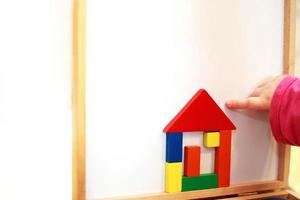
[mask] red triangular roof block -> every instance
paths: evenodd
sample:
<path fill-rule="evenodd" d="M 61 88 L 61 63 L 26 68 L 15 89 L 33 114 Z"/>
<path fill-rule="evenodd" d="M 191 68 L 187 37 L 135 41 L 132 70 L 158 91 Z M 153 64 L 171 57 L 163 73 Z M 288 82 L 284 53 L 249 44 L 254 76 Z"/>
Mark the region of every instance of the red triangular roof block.
<path fill-rule="evenodd" d="M 168 133 L 177 132 L 183 132 L 204 131 L 208 131 L 231 130 L 235 130 L 236 128 L 230 120 L 205 90 L 201 88 L 183 108 L 169 123 L 164 129 L 164 132 Z"/>

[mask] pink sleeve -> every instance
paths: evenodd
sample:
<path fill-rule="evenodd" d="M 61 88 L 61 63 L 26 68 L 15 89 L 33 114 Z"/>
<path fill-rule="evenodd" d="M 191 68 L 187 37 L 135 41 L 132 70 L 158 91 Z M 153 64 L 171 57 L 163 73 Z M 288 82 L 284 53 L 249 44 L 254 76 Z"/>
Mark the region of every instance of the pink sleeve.
<path fill-rule="evenodd" d="M 300 79 L 290 76 L 283 79 L 276 89 L 272 99 L 270 110 L 270 121 L 273 134 L 277 142 L 287 144 L 300 146 Z"/>

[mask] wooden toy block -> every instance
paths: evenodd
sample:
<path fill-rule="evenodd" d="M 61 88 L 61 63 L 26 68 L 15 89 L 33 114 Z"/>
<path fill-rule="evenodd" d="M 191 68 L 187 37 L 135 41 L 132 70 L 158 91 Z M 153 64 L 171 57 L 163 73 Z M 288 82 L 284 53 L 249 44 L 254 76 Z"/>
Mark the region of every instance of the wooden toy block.
<path fill-rule="evenodd" d="M 179 163 L 166 163 L 165 170 L 165 188 L 166 192 L 171 193 L 177 192 L 181 192 L 182 188 L 182 162 L 177 162 Z"/>
<path fill-rule="evenodd" d="M 227 130 L 232 130 L 237 129 L 230 120 L 219 107 L 215 102 L 204 89 L 200 89 L 192 98 L 174 118 L 169 123 L 164 129 L 164 132 L 168 133 L 177 132 L 183 132 L 204 131 Z"/>
<path fill-rule="evenodd" d="M 231 160 L 231 142 L 232 132 L 230 131 L 220 131 L 220 145 L 217 149 L 216 147 L 215 156 L 215 173 L 218 174 L 219 180 L 218 187 L 228 187 L 230 184 L 230 180 Z"/>
<path fill-rule="evenodd" d="M 184 149 L 184 176 L 190 177 L 195 176 L 199 176 L 200 174 L 200 154 L 201 150 L 200 146 L 185 146 Z"/>
<path fill-rule="evenodd" d="M 203 138 L 203 142 L 204 146 L 209 148 L 212 147 L 218 147 L 220 144 L 220 133 L 218 132 L 205 132 Z"/>
<path fill-rule="evenodd" d="M 195 177 L 187 177 L 183 176 L 182 179 L 182 191 L 186 191 L 199 190 L 206 189 L 217 188 L 218 186 L 218 175 L 213 173 L 208 173 L 210 174 L 205 174 Z"/>
<path fill-rule="evenodd" d="M 166 162 L 172 163 L 175 162 L 182 162 L 182 148 L 183 135 L 181 132 L 177 132 L 177 133 L 166 134 Z"/>

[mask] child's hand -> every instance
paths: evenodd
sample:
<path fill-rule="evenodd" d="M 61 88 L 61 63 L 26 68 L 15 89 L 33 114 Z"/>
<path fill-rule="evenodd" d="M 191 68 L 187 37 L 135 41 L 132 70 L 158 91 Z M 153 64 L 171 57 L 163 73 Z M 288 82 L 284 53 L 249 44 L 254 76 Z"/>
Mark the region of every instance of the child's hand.
<path fill-rule="evenodd" d="M 275 77 L 266 79 L 261 82 L 256 89 L 252 92 L 248 98 L 240 100 L 230 100 L 226 102 L 226 106 L 231 109 L 244 109 L 259 110 L 263 110 L 268 111 L 270 107 L 271 101 L 274 93 L 278 85 L 287 75 L 282 75 Z"/>

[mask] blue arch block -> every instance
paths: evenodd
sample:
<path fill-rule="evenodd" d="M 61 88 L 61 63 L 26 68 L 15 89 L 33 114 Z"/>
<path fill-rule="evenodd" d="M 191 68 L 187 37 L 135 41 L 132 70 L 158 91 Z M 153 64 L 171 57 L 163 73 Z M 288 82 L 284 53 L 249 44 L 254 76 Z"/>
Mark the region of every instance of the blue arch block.
<path fill-rule="evenodd" d="M 177 133 L 166 133 L 166 162 L 170 163 L 177 162 L 182 162 L 182 152 L 183 146 L 182 148 L 183 138 L 183 133 L 179 132 L 175 132 Z"/>

